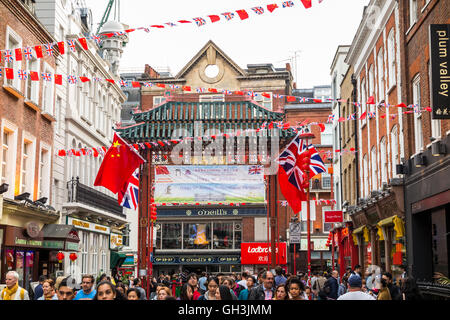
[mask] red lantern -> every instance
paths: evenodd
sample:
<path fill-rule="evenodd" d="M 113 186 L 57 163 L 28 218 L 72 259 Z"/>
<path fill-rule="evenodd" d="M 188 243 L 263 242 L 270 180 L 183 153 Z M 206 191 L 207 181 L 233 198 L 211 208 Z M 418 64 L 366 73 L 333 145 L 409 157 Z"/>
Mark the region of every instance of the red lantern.
<path fill-rule="evenodd" d="M 76 260 L 77 258 L 77 254 L 75 253 L 71 253 L 69 256 L 69 257 L 72 262 Z"/>
<path fill-rule="evenodd" d="M 60 252 L 58 252 L 58 254 L 56 256 L 59 262 L 60 264 L 64 258 L 64 253 Z"/>

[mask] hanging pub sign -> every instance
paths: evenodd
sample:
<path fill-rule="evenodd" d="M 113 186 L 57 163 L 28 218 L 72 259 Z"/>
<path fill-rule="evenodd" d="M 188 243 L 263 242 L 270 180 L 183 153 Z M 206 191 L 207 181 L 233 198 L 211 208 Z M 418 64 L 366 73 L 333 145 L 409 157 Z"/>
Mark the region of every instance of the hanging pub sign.
<path fill-rule="evenodd" d="M 449 62 L 450 40 L 450 24 L 432 24 L 430 27 L 430 54 L 431 68 L 432 112 L 432 119 L 450 119 L 450 101 L 449 97 L 450 81 Z"/>
<path fill-rule="evenodd" d="M 340 209 L 340 211 L 325 211 L 324 214 L 324 222 L 327 223 L 342 223 L 343 221 L 343 213 Z"/>

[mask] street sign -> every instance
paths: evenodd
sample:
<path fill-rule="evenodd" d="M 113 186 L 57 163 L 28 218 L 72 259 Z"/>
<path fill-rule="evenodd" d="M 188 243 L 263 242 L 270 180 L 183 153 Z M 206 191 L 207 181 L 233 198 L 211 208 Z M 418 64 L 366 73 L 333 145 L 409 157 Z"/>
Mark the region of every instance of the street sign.
<path fill-rule="evenodd" d="M 325 223 L 334 223 L 343 222 L 343 214 L 341 210 L 337 211 L 325 211 L 324 214 L 324 219 Z"/>
<path fill-rule="evenodd" d="M 290 225 L 289 240 L 291 244 L 300 244 L 301 238 L 301 223 L 299 222 L 290 223 Z"/>

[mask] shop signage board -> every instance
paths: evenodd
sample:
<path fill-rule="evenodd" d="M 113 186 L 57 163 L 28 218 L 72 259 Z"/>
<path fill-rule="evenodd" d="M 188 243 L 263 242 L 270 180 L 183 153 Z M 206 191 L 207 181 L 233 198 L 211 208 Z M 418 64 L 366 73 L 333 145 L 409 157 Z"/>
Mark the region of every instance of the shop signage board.
<path fill-rule="evenodd" d="M 430 39 L 430 51 L 431 85 L 432 115 L 432 119 L 450 119 L 450 101 L 449 97 L 450 91 L 450 74 L 449 70 L 450 66 L 449 58 L 450 50 L 450 24 L 431 24 L 429 33 Z"/>
<path fill-rule="evenodd" d="M 327 241 L 327 238 L 323 238 L 317 239 L 312 238 L 311 241 L 312 242 L 311 246 L 311 250 L 318 251 L 329 251 L 329 249 L 326 245 Z M 303 251 L 307 251 L 307 239 L 301 239 L 301 243 L 300 250 Z"/>
<path fill-rule="evenodd" d="M 78 243 L 66 242 L 65 250 L 68 251 L 78 251 L 79 249 L 79 245 Z"/>
<path fill-rule="evenodd" d="M 152 263 L 156 265 L 169 264 L 182 264 L 186 265 L 193 264 L 240 264 L 242 259 L 238 256 L 201 256 L 195 255 L 197 256 L 160 256 L 152 257 Z"/>
<path fill-rule="evenodd" d="M 53 249 L 59 249 L 63 250 L 64 248 L 64 241 L 58 241 L 44 240 L 43 242 L 43 246 L 44 248 Z"/>
<path fill-rule="evenodd" d="M 18 245 L 31 246 L 36 247 L 40 247 L 43 245 L 43 241 L 35 240 L 29 240 L 18 238 L 16 236 L 15 240 L 15 244 Z"/>
<path fill-rule="evenodd" d="M 158 216 L 170 216 L 193 217 L 206 217 L 237 216 L 267 216 L 267 209 L 263 207 L 253 208 L 246 208 L 242 207 L 226 208 L 206 208 L 204 207 L 200 208 L 196 208 L 182 209 L 174 207 L 167 208 L 161 207 L 158 208 Z"/>
<path fill-rule="evenodd" d="M 343 214 L 342 210 L 338 210 L 336 211 L 325 211 L 324 214 L 324 222 L 327 223 L 342 223 L 343 221 Z"/>
<path fill-rule="evenodd" d="M 121 234 L 111 233 L 110 236 L 110 249 L 116 249 L 123 246 L 123 237 Z"/>
<path fill-rule="evenodd" d="M 110 229 L 109 227 L 82 220 L 71 218 L 73 217 L 67 217 L 67 223 L 68 225 L 72 225 L 76 228 L 80 229 L 87 230 L 104 234 L 110 234 Z"/>
<path fill-rule="evenodd" d="M 265 200 L 264 167 L 259 165 L 227 165 L 177 166 L 175 165 L 167 166 L 160 165 L 155 167 L 155 202 L 160 203 L 197 203 L 201 204 L 238 203 L 264 204 Z"/>
<path fill-rule="evenodd" d="M 290 245 L 291 244 L 300 244 L 301 234 L 301 224 L 300 222 L 296 222 L 294 223 L 290 223 L 289 238 Z"/>
<path fill-rule="evenodd" d="M 258 243 L 241 243 L 241 264 L 246 265 L 271 264 L 271 246 L 266 242 L 262 243 L 260 242 Z M 278 265 L 283 264 L 287 264 L 287 246 L 286 242 L 280 242 L 276 248 L 277 262 Z"/>

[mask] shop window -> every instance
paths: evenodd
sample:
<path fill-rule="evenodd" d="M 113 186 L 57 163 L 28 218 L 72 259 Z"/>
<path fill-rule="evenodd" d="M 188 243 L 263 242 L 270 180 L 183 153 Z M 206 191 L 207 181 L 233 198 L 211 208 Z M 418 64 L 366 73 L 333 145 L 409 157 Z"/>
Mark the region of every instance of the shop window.
<path fill-rule="evenodd" d="M 211 237 L 211 228 L 209 223 L 184 223 L 184 230 L 183 249 L 211 249 L 210 243 Z"/>
<path fill-rule="evenodd" d="M 182 247 L 181 239 L 182 235 L 182 224 L 180 223 L 165 223 L 163 224 L 162 225 L 162 249 L 181 249 Z"/>
<path fill-rule="evenodd" d="M 233 247 L 233 223 L 214 223 L 213 226 L 214 226 L 213 235 L 213 249 L 232 249 Z"/>

